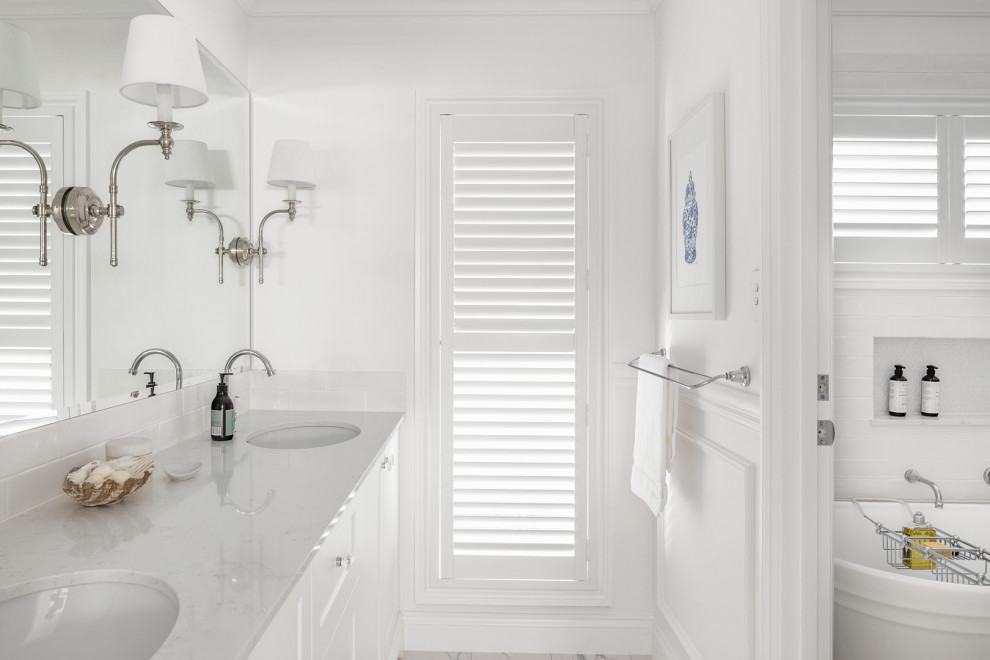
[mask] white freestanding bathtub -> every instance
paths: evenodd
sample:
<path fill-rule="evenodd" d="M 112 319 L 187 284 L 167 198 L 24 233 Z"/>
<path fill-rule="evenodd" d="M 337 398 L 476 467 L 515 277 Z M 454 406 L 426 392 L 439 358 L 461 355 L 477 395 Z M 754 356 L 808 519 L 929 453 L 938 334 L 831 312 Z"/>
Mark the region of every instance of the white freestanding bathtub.
<path fill-rule="evenodd" d="M 875 533 L 875 526 L 863 517 L 854 503 L 843 500 L 834 504 L 834 660 L 888 660 L 914 658 L 965 660 L 990 660 L 990 587 L 938 582 L 929 570 L 899 570 L 888 565 L 880 536 Z M 939 511 L 930 504 L 909 503 L 912 509 L 923 512 L 929 522 L 941 529 L 983 547 L 990 548 L 990 504 L 947 504 Z M 908 516 L 901 504 L 863 502 L 862 506 L 870 517 L 892 529 L 899 529 Z"/>

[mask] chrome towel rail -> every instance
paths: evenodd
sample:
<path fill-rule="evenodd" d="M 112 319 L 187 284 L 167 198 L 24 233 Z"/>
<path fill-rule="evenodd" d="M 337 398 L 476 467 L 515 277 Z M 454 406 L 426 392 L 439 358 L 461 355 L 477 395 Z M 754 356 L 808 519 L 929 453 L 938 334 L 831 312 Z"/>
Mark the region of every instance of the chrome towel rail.
<path fill-rule="evenodd" d="M 689 390 L 698 389 L 718 380 L 724 380 L 740 384 L 744 387 L 748 387 L 750 383 L 750 371 L 747 366 L 743 366 L 739 369 L 712 376 L 696 372 L 670 364 L 668 368 L 703 378 L 698 382 L 689 384 L 639 366 L 639 356 L 628 362 L 628 366 L 643 372 L 653 375 Z M 662 357 L 666 357 L 666 349 L 661 349 L 652 353 Z"/>

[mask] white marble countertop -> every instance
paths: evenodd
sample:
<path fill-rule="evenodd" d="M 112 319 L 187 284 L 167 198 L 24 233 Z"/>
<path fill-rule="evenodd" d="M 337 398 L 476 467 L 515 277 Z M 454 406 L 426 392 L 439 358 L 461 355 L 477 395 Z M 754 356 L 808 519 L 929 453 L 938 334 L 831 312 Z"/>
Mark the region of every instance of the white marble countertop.
<path fill-rule="evenodd" d="M 63 584 L 68 576 L 91 571 L 133 572 L 135 581 L 162 580 L 178 595 L 179 613 L 175 628 L 154 658 L 232 660 L 245 657 L 298 577 L 306 570 L 322 534 L 355 487 L 359 485 L 402 418 L 402 413 L 356 412 L 252 411 L 239 415 L 234 440 L 212 443 L 206 432 L 155 454 L 155 472 L 148 484 L 118 504 L 86 509 L 67 497 L 56 498 L 0 525 L 0 599 L 23 593 L 27 584 Z M 246 439 L 258 431 L 308 422 L 341 422 L 359 427 L 362 433 L 351 441 L 318 449 L 271 450 L 248 445 Z M 164 464 L 180 461 L 202 461 L 202 468 L 189 481 L 172 481 L 164 474 Z"/>

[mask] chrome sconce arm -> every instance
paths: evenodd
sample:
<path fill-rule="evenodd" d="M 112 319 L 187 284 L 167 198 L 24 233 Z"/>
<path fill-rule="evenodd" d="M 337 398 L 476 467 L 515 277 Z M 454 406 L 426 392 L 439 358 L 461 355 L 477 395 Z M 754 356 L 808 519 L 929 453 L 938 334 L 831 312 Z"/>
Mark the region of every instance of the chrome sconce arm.
<path fill-rule="evenodd" d="M 110 264 L 113 268 L 118 265 L 117 252 L 117 220 L 125 214 L 125 208 L 118 203 L 118 191 L 117 179 L 120 166 L 124 157 L 141 147 L 160 147 L 166 159 L 170 158 L 174 142 L 171 136 L 172 131 L 181 129 L 183 125 L 173 122 L 154 121 L 148 124 L 161 131 L 161 137 L 156 140 L 139 140 L 124 147 L 115 158 L 111 167 L 109 191 L 109 202 L 105 207 L 95 192 L 87 187 L 68 187 L 60 189 L 53 198 L 53 216 L 58 227 L 65 233 L 78 236 L 95 234 L 101 226 L 104 218 L 109 218 L 111 243 Z"/>
<path fill-rule="evenodd" d="M 47 169 L 43 160 L 36 150 L 24 143 L 16 140 L 0 140 L 0 146 L 13 146 L 23 149 L 32 156 L 39 168 L 41 181 L 39 186 L 40 202 L 32 208 L 32 212 L 40 221 L 40 248 L 39 265 L 48 266 L 47 247 L 47 219 L 52 213 L 52 207 L 47 204 L 48 186 L 48 176 Z"/>
<path fill-rule="evenodd" d="M 207 209 L 198 209 L 193 207 L 199 200 L 185 200 L 187 219 L 191 222 L 196 214 L 201 214 L 213 219 L 217 224 L 219 231 L 219 242 L 215 252 L 218 256 L 218 280 L 219 284 L 223 284 L 224 280 L 223 275 L 223 257 L 228 254 L 228 250 L 225 246 L 224 241 L 224 231 L 222 223 L 219 217 L 214 213 Z"/>
<path fill-rule="evenodd" d="M 266 222 L 275 215 L 286 214 L 291 222 L 295 219 L 297 200 L 285 200 L 287 208 L 274 210 L 265 215 L 259 226 L 258 246 L 254 247 L 249 239 L 245 237 L 239 237 L 232 239 L 227 251 L 230 257 L 231 261 L 239 265 L 249 265 L 254 257 L 258 255 L 259 265 L 259 284 L 264 284 L 264 256 L 268 252 L 264 245 L 264 230 Z"/>

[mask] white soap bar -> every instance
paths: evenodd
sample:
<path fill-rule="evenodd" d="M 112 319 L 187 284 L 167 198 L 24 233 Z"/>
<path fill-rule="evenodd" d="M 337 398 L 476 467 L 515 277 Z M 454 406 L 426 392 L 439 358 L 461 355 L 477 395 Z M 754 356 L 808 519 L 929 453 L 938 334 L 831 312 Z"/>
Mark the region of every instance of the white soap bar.
<path fill-rule="evenodd" d="M 152 453 L 152 442 L 150 438 L 142 437 L 123 437 L 108 441 L 105 445 L 106 459 L 108 460 L 128 455 L 133 456 L 143 456 Z"/>

